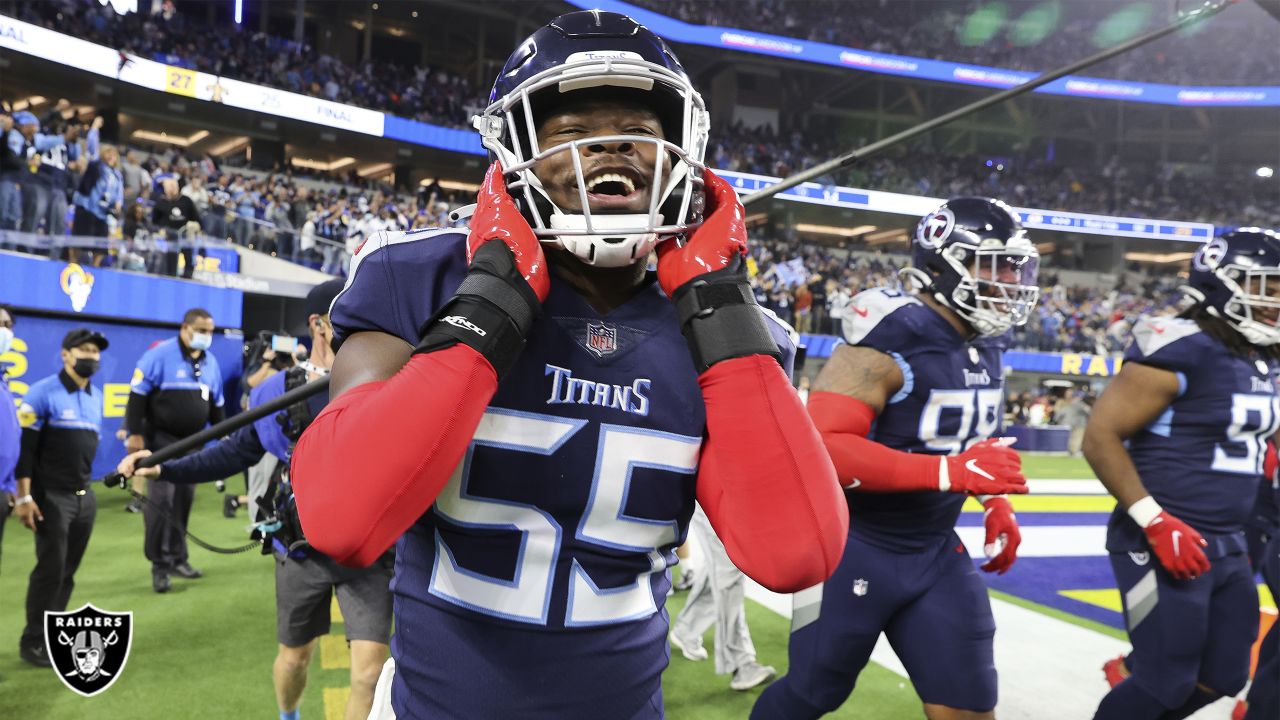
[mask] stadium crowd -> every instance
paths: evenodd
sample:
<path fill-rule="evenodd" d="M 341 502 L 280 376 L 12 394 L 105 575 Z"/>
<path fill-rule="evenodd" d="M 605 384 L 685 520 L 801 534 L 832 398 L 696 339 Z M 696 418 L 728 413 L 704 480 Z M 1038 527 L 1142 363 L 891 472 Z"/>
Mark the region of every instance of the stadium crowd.
<path fill-rule="evenodd" d="M 334 57 L 317 51 L 314 47 L 264 33 L 220 27 L 214 33 L 198 19 L 176 11 L 171 3 L 164 3 L 162 11 L 151 14 L 137 12 L 120 17 L 109 7 L 81 0 L 59 0 L 55 2 L 24 3 L 18 18 L 117 49 L 126 53 L 221 76 L 264 85 L 347 104 L 385 111 L 399 116 L 454 127 L 469 127 L 469 118 L 478 111 L 482 92 L 474 90 L 466 78 L 439 67 L 406 67 L 374 60 L 353 67 Z"/>
<path fill-rule="evenodd" d="M 1116 37 L 1101 32 L 1111 24 L 1099 21 L 1117 12 L 1118 4 L 1101 0 L 1046 3 L 1036 0 L 1014 0 L 997 4 L 1003 13 L 992 12 L 989 3 L 975 1 L 947 3 L 879 0 L 840 0 L 828 3 L 806 0 L 631 0 L 634 4 L 694 24 L 737 28 L 903 56 L 960 62 L 1024 71 L 1045 71 L 1076 61 L 1107 45 L 1172 22 L 1179 5 L 1175 0 L 1133 7 L 1115 23 Z M 1275 42 L 1276 26 L 1257 8 L 1242 8 L 1215 20 L 1215 30 L 1233 37 L 1228 46 L 1205 41 L 1205 36 L 1193 31 L 1172 35 L 1088 69 L 1083 75 L 1135 81 L 1198 85 L 1270 84 L 1280 66 L 1280 47 Z M 1231 52 L 1232 47 L 1258 48 L 1258 52 Z M 1189 10 L 1195 4 L 1183 2 L 1180 9 Z"/>
<path fill-rule="evenodd" d="M 480 106 L 482 90 L 444 68 L 402 68 L 375 60 L 352 67 L 305 44 L 246 30 L 210 33 L 198 18 L 186 16 L 166 2 L 156 14 L 135 13 L 121 18 L 99 3 L 64 0 L 22 5 L 21 18 L 160 61 L 447 126 L 464 127 Z M 1214 173 L 1173 165 L 1111 161 L 1101 166 L 1028 156 L 997 158 L 943 154 L 919 144 L 911 151 L 856 167 L 835 180 L 842 185 L 925 195 L 991 194 L 1020 206 L 1135 216 L 1265 226 L 1280 225 L 1274 181 L 1255 177 L 1252 168 L 1218 167 Z M 687 21 L 718 25 L 751 22 L 763 29 L 815 28 L 814 32 L 837 33 L 856 46 L 885 51 L 1000 53 L 996 40 L 972 47 L 956 43 L 949 33 L 925 33 L 919 10 L 914 4 L 859 0 L 870 12 L 827 13 L 824 3 L 748 0 L 754 12 L 742 13 L 736 0 L 648 4 Z M 739 124 L 713 133 L 707 160 L 714 168 L 781 176 L 826 160 L 858 143 L 831 134 L 744 127 Z M 1067 20 L 1033 49 L 1004 47 L 1009 57 L 967 57 L 959 59 L 1017 66 L 1017 51 L 1039 60 L 1048 49 L 1078 47 L 1085 24 Z M 1280 44 L 1260 43 L 1264 50 L 1227 58 L 1238 65 L 1225 78 L 1257 77 L 1266 67 L 1280 67 Z M 1180 36 L 1164 40 L 1172 47 L 1126 54 L 1124 63 L 1181 63 L 1192 54 L 1177 51 L 1191 40 Z M 1267 23 L 1245 23 L 1238 31 L 1248 34 L 1274 32 Z M 1170 79 L 1172 69 L 1159 66 L 1148 69 Z M 1224 191 L 1203 194 L 1206 182 Z M 900 49 L 892 43 L 905 39 L 910 42 Z M 1207 51 L 1200 42 L 1195 58 Z M 940 26 L 950 27 L 958 21 L 952 18 Z"/>

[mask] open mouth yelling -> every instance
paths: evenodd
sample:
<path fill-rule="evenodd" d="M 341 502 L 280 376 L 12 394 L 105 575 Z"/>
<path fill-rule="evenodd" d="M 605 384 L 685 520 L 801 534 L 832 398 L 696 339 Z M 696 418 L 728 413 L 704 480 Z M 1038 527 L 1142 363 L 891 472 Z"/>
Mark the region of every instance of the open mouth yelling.
<path fill-rule="evenodd" d="M 648 209 L 645 207 L 636 207 L 645 201 L 646 187 L 634 171 L 618 169 L 605 169 L 592 173 L 586 180 L 587 199 L 592 209 L 622 209 L 635 210 Z"/>

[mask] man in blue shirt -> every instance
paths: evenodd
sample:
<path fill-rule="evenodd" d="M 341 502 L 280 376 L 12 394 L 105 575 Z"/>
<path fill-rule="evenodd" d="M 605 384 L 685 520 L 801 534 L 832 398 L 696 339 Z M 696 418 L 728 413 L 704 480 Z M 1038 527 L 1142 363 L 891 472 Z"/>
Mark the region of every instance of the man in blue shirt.
<path fill-rule="evenodd" d="M 127 450 L 132 453 L 144 448 L 155 451 L 201 430 L 208 424 L 220 422 L 224 418 L 222 374 L 215 357 L 209 353 L 215 328 L 213 317 L 204 309 L 194 308 L 186 312 L 177 337 L 163 341 L 151 348 L 140 358 L 132 380 L 130 397 L 126 408 Z M 153 591 L 160 593 L 169 591 L 171 573 L 190 579 L 200 578 L 203 573 L 189 565 L 185 531 L 195 494 L 191 486 L 157 480 L 149 483 L 147 493 L 150 501 L 144 508 L 146 558 L 152 563 Z"/>
<path fill-rule="evenodd" d="M 12 505 L 16 496 L 16 480 L 14 473 L 20 450 L 20 437 L 21 429 L 17 419 L 15 401 L 8 387 L 5 371 L 8 368 L 3 356 L 11 349 L 14 336 L 12 315 L 6 307 L 0 305 L 0 546 L 2 546 L 3 531 L 5 522 L 12 509 Z"/>
<path fill-rule="evenodd" d="M 86 551 L 96 515 L 96 498 L 90 486 L 92 462 L 98 446 L 103 406 L 102 390 L 91 385 L 89 379 L 98 370 L 101 352 L 109 346 L 106 337 L 86 327 L 71 330 L 62 341 L 63 370 L 30 386 L 17 413 L 23 428 L 17 471 L 17 496 L 14 509 L 22 525 L 35 532 L 36 565 L 30 576 L 26 601 L 26 625 L 20 640 L 20 655 L 25 661 L 38 666 L 50 666 L 44 635 L 44 613 L 65 611 L 74 585 L 74 575 Z"/>

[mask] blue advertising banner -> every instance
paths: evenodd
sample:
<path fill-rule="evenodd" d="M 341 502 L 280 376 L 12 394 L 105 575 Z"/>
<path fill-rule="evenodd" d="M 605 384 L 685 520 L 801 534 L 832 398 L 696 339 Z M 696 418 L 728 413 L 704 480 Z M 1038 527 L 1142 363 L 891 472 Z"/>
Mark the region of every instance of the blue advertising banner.
<path fill-rule="evenodd" d="M 176 335 L 177 330 L 112 323 L 88 323 L 75 318 L 63 319 L 18 316 L 14 320 L 15 341 L 10 351 L 0 356 L 0 365 L 5 366 L 5 380 L 19 403 L 30 385 L 62 370 L 61 341 L 67 332 L 77 327 L 89 327 L 101 332 L 111 344 L 102 354 L 101 368 L 90 381 L 103 392 L 103 427 L 93 470 L 94 477 L 99 478 L 111 471 L 124 455 L 123 441 L 115 436 L 122 424 L 130 390 L 130 382 L 136 362 L 147 349 L 157 342 Z M 238 410 L 239 393 L 238 388 L 244 339 L 238 331 L 217 332 L 211 349 L 223 373 L 228 415 Z"/>
<path fill-rule="evenodd" d="M 91 267 L 0 251 L 0 303 L 67 314 L 84 314 L 179 324 L 185 311 L 199 306 L 211 313 L 219 327 L 239 328 L 242 322 L 243 296 L 242 291 L 212 287 L 193 282 Z"/>
<path fill-rule="evenodd" d="M 387 138 L 455 152 L 484 156 L 489 152 L 482 147 L 478 133 L 473 130 L 442 127 L 418 121 L 409 120 L 387 114 L 384 121 L 383 136 Z"/>
<path fill-rule="evenodd" d="M 875 52 L 825 43 L 731 28 L 689 24 L 618 0 L 566 0 L 581 9 L 598 9 L 628 14 L 667 40 L 792 59 L 883 74 L 952 83 L 1005 89 L 1022 84 L 1036 77 L 1037 73 Z M 1044 94 L 1131 101 L 1180 106 L 1237 106 L 1280 107 L 1280 86 L 1184 86 L 1103 79 L 1080 76 L 1066 76 L 1033 91 Z"/>
<path fill-rule="evenodd" d="M 1099 235 L 1204 243 L 1215 235 L 1215 226 L 1209 223 L 1121 217 L 1028 208 L 1015 208 L 1025 228 Z M 778 193 L 778 199 L 837 207 L 919 216 L 929 213 L 946 199 L 806 182 Z M 780 178 L 718 169 L 717 173 L 732 184 L 741 195 L 750 194 L 776 184 Z"/>

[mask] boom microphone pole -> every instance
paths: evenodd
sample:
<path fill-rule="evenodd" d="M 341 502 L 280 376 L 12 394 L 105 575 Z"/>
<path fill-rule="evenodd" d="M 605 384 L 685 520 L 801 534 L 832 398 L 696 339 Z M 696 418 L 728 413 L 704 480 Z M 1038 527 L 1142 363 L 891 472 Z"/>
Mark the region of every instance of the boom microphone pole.
<path fill-rule="evenodd" d="M 1143 45 L 1213 16 L 1240 0 L 1210 0 L 1201 7 L 1188 12 L 1172 24 L 1137 37 L 1003 91 L 926 121 L 901 132 L 864 146 L 809 169 L 798 173 L 741 198 L 741 202 L 746 206 L 812 179 L 845 167 L 888 148 L 961 118 L 1031 91 L 1046 84 Z"/>
<path fill-rule="evenodd" d="M 327 390 L 331 377 L 327 375 L 319 379 L 288 391 L 269 401 L 245 411 L 165 447 L 138 461 L 135 467 L 142 468 L 151 467 L 181 456 L 209 441 L 222 438 L 237 430 L 273 413 L 280 411 L 295 403 L 302 401 L 320 392 Z M 124 477 L 119 472 L 113 472 L 101 479 L 105 487 L 125 487 Z"/>

